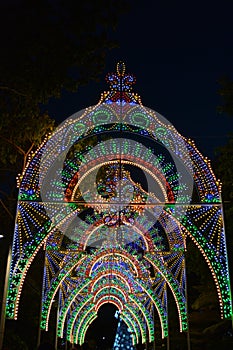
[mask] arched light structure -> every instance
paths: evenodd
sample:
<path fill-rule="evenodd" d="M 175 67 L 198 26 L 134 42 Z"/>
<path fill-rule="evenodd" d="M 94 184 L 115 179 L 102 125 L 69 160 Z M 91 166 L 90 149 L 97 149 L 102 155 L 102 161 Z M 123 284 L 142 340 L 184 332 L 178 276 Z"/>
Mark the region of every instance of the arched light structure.
<path fill-rule="evenodd" d="M 133 344 L 154 340 L 153 309 L 157 310 L 161 326 L 161 336 L 166 337 L 168 333 L 167 300 L 167 289 L 170 289 L 176 303 L 179 317 L 180 331 L 188 331 L 187 317 L 186 284 L 184 253 L 186 246 L 186 237 L 190 237 L 203 255 L 212 273 L 217 290 L 222 318 L 232 318 L 232 309 L 221 197 L 221 185 L 213 173 L 209 160 L 201 155 L 192 140 L 182 137 L 170 123 L 157 113 L 143 106 L 139 96 L 131 91 L 136 79 L 130 74 L 125 74 L 125 66 L 122 62 L 117 64 L 117 72 L 107 75 L 110 90 L 103 93 L 99 103 L 73 115 L 57 128 L 30 157 L 23 173 L 18 179 L 19 195 L 6 312 L 8 318 L 17 318 L 20 295 L 27 272 L 40 247 L 45 247 L 45 268 L 41 328 L 48 329 L 51 305 L 58 292 L 62 295 L 59 299 L 58 335 L 63 337 L 65 333 L 69 342 L 83 344 L 87 328 L 95 319 L 102 304 L 113 303 L 119 309 L 120 317 L 132 332 Z"/>

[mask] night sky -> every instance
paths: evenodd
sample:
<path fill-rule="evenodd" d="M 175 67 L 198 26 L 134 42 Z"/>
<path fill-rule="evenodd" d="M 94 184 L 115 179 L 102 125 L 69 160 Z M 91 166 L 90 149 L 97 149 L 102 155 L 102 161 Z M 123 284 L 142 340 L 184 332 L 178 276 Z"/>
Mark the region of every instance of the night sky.
<path fill-rule="evenodd" d="M 140 94 L 144 106 L 149 107 L 161 114 L 172 123 L 181 134 L 194 139 L 199 149 L 203 154 L 213 158 L 215 148 L 226 143 L 228 132 L 233 131 L 233 120 L 227 116 L 218 114 L 216 110 L 221 101 L 217 93 L 219 87 L 218 80 L 224 75 L 233 78 L 233 28 L 232 23 L 233 1 L 229 0 L 215 1 L 177 1 L 163 0 L 151 1 L 146 0 L 133 2 L 129 13 L 121 17 L 115 36 L 119 43 L 121 48 L 110 51 L 107 57 L 105 71 L 99 83 L 93 83 L 81 88 L 75 93 L 63 92 L 61 100 L 53 99 L 49 102 L 48 111 L 59 122 L 83 108 L 97 103 L 101 92 L 107 89 L 105 82 L 105 75 L 110 71 L 115 71 L 116 62 L 123 60 L 126 64 L 126 71 L 135 74 L 138 83 L 134 86 L 134 91 Z"/>

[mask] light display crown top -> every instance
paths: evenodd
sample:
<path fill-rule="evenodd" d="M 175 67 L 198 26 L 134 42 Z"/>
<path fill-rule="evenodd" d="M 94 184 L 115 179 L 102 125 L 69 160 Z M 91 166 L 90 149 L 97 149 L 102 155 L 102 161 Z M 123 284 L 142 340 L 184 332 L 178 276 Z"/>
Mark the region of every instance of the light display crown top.
<path fill-rule="evenodd" d="M 133 105 L 136 104 L 140 104 L 141 106 L 141 101 L 140 96 L 136 93 L 132 93 L 132 85 L 136 83 L 136 79 L 133 75 L 128 73 L 126 75 L 125 70 L 126 70 L 124 62 L 120 61 L 117 64 L 115 73 L 108 73 L 106 77 L 106 81 L 110 86 L 110 90 L 106 92 L 106 91 L 102 94 L 101 99 L 101 103 L 105 103 L 109 104 L 114 103 L 120 103 L 122 104 L 129 103 Z"/>

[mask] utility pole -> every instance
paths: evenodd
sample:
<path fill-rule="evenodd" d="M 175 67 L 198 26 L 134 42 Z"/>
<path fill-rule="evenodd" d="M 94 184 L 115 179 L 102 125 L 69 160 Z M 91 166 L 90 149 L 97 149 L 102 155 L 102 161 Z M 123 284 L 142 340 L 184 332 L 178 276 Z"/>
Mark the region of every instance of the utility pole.
<path fill-rule="evenodd" d="M 11 244 L 9 247 L 7 260 L 5 276 L 4 288 L 3 295 L 1 312 L 0 329 L 0 349 L 4 348 L 3 347 L 3 344 L 5 329 L 6 309 L 6 303 L 8 287 L 8 283 L 10 271 L 10 268 L 12 251 Z"/>
<path fill-rule="evenodd" d="M 153 322 L 154 332 L 155 334 L 155 307 L 153 303 Z M 153 350 L 157 349 L 156 348 L 155 341 L 155 335 L 154 335 L 153 346 Z"/>
<path fill-rule="evenodd" d="M 43 251 L 42 251 L 44 263 L 43 274 L 42 278 L 43 280 L 41 289 L 41 293 L 40 308 L 38 329 L 37 340 L 37 347 L 39 347 L 41 342 L 41 327 L 42 311 L 42 306 L 43 302 L 42 300 L 44 291 L 45 275 L 46 268 L 45 263 L 45 255 L 46 253 L 45 248 L 45 244 L 43 247 Z"/>
<path fill-rule="evenodd" d="M 59 320 L 60 308 L 61 292 L 60 287 L 58 291 L 57 303 L 57 307 L 56 322 L 55 340 L 55 350 L 57 350 L 58 342 L 58 324 Z"/>
<path fill-rule="evenodd" d="M 187 314 L 188 314 L 188 298 L 187 283 L 187 279 L 186 262 L 186 242 L 183 243 L 185 243 L 184 246 L 185 250 L 184 251 L 184 264 L 185 280 L 185 294 Z M 190 333 L 189 326 L 189 322 L 187 321 L 188 322 L 187 337 L 187 349 L 190 350 L 191 350 Z"/>

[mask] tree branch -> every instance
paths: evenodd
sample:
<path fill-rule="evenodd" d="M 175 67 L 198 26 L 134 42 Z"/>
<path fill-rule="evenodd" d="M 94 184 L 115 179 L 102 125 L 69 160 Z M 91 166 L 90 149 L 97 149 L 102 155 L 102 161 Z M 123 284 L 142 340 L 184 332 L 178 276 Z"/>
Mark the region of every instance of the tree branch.
<path fill-rule="evenodd" d="M 11 168 L 0 168 L 0 172 L 9 172 L 16 173 L 16 170 Z"/>
<path fill-rule="evenodd" d="M 13 216 L 9 210 L 5 205 L 3 201 L 0 199 L 0 203 L 1 203 L 3 207 L 11 218 L 13 219 Z"/>
<path fill-rule="evenodd" d="M 20 96 L 28 97 L 27 96 L 27 95 L 20 92 L 12 88 L 10 88 L 6 86 L 0 86 L 0 90 L 6 90 L 16 94 Z"/>
<path fill-rule="evenodd" d="M 27 152 L 26 151 L 24 155 L 23 168 L 23 172 L 26 166 L 27 158 L 34 146 L 35 145 L 33 141 L 30 147 Z"/>
<path fill-rule="evenodd" d="M 27 157 L 32 150 L 35 144 L 34 143 L 33 141 L 30 147 L 26 153 L 26 155 Z"/>
<path fill-rule="evenodd" d="M 1 138 L 5 141 L 12 145 L 13 146 L 24 156 L 26 153 L 22 148 L 15 144 L 10 140 L 6 138 L 1 135 L 0 134 L 0 138 Z"/>

